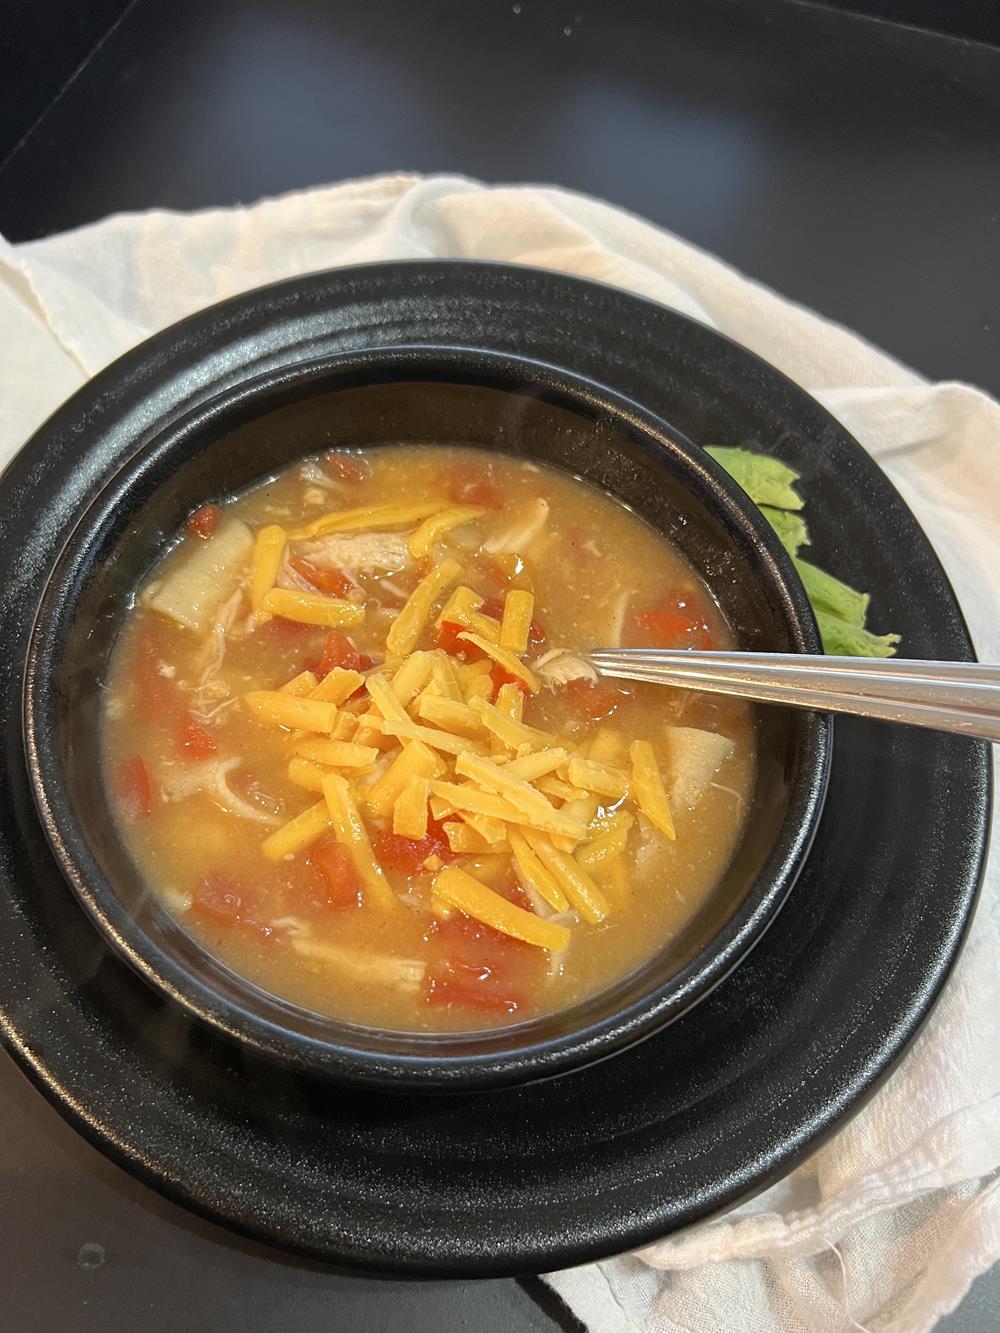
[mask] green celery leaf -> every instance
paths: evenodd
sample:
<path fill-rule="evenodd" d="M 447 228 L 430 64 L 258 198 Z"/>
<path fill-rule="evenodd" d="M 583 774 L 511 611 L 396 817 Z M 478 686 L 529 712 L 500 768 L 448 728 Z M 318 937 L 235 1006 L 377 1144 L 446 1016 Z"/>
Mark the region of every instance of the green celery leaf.
<path fill-rule="evenodd" d="M 870 598 L 811 564 L 796 558 L 793 562 L 813 606 L 825 608 L 844 621 L 859 628 L 864 626 Z"/>
<path fill-rule="evenodd" d="M 798 479 L 798 474 L 780 460 L 740 448 L 709 445 L 706 450 L 748 494 L 756 504 L 772 506 L 779 509 L 798 511 L 803 508 L 803 501 L 791 485 Z"/>
<path fill-rule="evenodd" d="M 895 646 L 900 640 L 900 635 L 894 634 L 876 635 L 861 627 L 851 624 L 821 607 L 814 607 L 825 651 L 829 655 L 880 658 L 895 656 Z"/>
<path fill-rule="evenodd" d="M 759 505 L 760 511 L 777 534 L 782 544 L 791 556 L 796 556 L 801 546 L 810 544 L 810 540 L 806 524 L 802 515 L 767 505 Z"/>

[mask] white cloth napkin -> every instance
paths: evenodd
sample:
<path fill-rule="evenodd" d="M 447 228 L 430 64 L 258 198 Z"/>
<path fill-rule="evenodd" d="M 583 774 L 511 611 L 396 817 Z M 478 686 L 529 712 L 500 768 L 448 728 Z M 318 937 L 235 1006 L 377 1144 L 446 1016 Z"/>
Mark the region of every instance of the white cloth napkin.
<path fill-rule="evenodd" d="M 12 246 L 0 239 L 0 467 L 56 405 L 107 362 L 156 330 L 203 306 L 257 285 L 311 270 L 365 261 L 433 257 L 502 260 L 549 267 L 621 286 L 690 314 L 750 347 L 818 397 L 873 453 L 930 534 L 964 605 L 981 657 L 1000 662 L 1000 405 L 957 382 L 932 385 L 844 330 L 766 290 L 688 244 L 604 204 L 551 188 L 487 188 L 465 179 L 392 176 L 289 195 L 248 208 L 120 216 L 39 242 Z M 894 1076 L 862 1112 L 789 1178 L 733 1213 L 627 1256 L 549 1276 L 551 1284 L 595 1333 L 837 1333 L 841 1330 L 920 1333 L 956 1306 L 973 1278 L 1000 1256 L 1000 869 L 994 857 L 965 952 L 930 1023 Z"/>

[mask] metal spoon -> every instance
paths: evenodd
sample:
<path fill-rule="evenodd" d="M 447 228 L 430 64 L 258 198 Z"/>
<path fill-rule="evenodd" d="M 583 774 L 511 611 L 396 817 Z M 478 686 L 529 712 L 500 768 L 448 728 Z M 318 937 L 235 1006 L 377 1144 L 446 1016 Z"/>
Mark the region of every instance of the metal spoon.
<path fill-rule="evenodd" d="M 654 649 L 619 649 L 590 651 L 585 658 L 601 676 L 656 683 L 801 708 L 842 713 L 897 722 L 1000 742 L 1000 666 L 966 663 L 717 651 L 677 651 Z"/>

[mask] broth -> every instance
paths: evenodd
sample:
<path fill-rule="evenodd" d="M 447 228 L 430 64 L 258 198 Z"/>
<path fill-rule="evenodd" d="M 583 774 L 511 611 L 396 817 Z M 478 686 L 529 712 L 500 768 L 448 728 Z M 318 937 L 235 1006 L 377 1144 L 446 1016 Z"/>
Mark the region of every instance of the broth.
<path fill-rule="evenodd" d="M 387 446 L 307 460 L 220 507 L 204 506 L 139 589 L 115 646 L 101 712 L 104 760 L 122 837 L 145 879 L 186 929 L 234 970 L 285 1000 L 349 1021 L 405 1030 L 462 1030 L 513 1022 L 575 1003 L 630 972 L 674 938 L 710 896 L 737 846 L 756 773 L 752 710 L 738 702 L 659 687 L 599 682 L 575 653 L 610 646 L 732 647 L 731 635 L 713 598 L 675 548 L 623 505 L 579 479 L 532 462 L 448 446 Z"/>

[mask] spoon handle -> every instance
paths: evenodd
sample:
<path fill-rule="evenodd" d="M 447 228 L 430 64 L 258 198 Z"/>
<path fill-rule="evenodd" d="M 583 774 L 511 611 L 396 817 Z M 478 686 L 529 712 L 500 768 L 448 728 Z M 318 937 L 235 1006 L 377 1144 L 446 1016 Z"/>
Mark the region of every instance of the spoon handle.
<path fill-rule="evenodd" d="M 586 658 L 602 676 L 650 682 L 802 708 L 850 714 L 963 734 L 996 742 L 1000 741 L 1000 667 L 984 664 L 759 653 L 682 651 L 651 649 L 622 649 L 592 651 Z"/>

